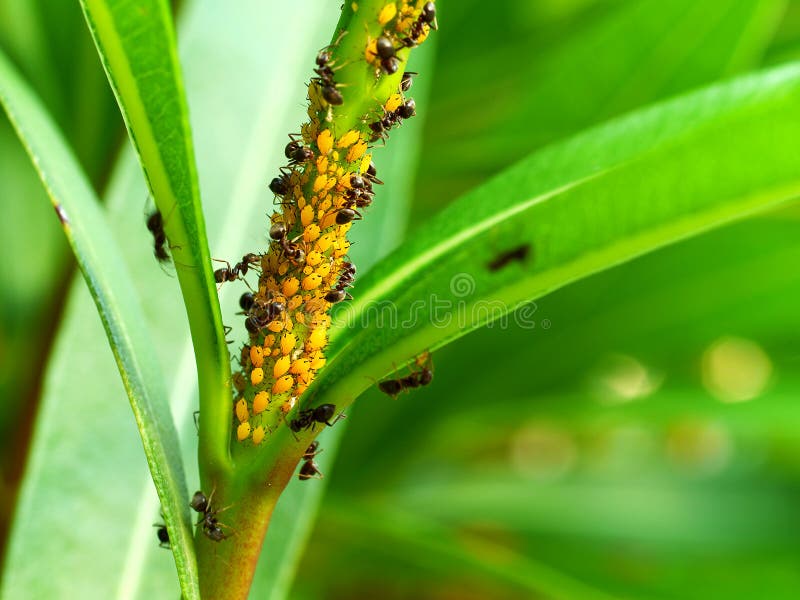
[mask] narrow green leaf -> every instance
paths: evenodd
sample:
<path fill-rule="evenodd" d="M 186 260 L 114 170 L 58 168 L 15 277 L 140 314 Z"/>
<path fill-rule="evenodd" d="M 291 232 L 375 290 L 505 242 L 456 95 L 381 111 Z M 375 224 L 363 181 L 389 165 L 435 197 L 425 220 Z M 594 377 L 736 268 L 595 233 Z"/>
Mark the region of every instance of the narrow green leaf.
<path fill-rule="evenodd" d="M 72 153 L 36 97 L 30 91 L 4 56 L 0 54 L 0 99 L 20 138 L 37 168 L 94 299 L 102 320 L 136 419 L 153 479 L 161 501 L 185 598 L 199 598 L 190 520 L 185 501 L 187 495 L 177 436 L 166 401 L 166 391 L 161 372 L 152 352 L 152 342 L 140 325 L 143 320 L 142 309 L 132 282 L 100 209 L 99 204 Z M 34 549 L 25 546 L 26 535 L 13 536 L 8 560 L 11 570 L 7 585 L 11 593 L 20 593 L 16 583 L 28 579 L 14 569 L 27 562 L 30 568 L 38 569 L 42 556 L 30 561 Z M 64 531 L 51 533 L 65 535 L 74 524 L 71 518 L 64 516 Z M 46 457 L 34 455 L 32 465 Z M 88 420 L 83 436 L 90 431 Z"/>
<path fill-rule="evenodd" d="M 337 313 L 328 366 L 317 381 L 319 392 L 334 384 L 333 397 L 345 404 L 370 385 L 370 378 L 383 376 L 427 349 L 432 350 L 543 295 L 579 279 L 665 245 L 796 196 L 800 190 L 800 160 L 793 141 L 800 127 L 795 115 L 800 105 L 800 69 L 789 67 L 738 80 L 621 119 L 535 154 L 460 200 L 424 226 L 401 249 L 375 267 L 360 283 L 357 299 Z M 497 258 L 523 247 L 528 254 L 492 268 Z"/>
<path fill-rule="evenodd" d="M 202 410 L 205 418 L 201 419 L 200 463 L 212 473 L 229 469 L 228 442 L 230 435 L 230 365 L 208 247 L 187 107 L 177 54 L 169 3 L 165 0 L 146 0 L 134 3 L 124 0 L 81 0 L 82 6 L 156 204 L 161 213 L 185 303 L 194 345 Z"/>

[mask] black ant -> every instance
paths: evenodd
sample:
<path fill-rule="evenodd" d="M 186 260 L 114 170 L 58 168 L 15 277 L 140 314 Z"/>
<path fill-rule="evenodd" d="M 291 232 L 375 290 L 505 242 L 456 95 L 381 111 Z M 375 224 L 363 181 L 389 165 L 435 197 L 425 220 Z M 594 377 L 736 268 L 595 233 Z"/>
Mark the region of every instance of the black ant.
<path fill-rule="evenodd" d="M 285 224 L 278 222 L 272 225 L 269 232 L 270 238 L 280 244 L 286 257 L 296 263 L 304 262 L 305 257 L 305 251 L 293 240 L 291 241 L 287 240 L 287 230 Z"/>
<path fill-rule="evenodd" d="M 402 46 L 410 47 L 416 46 L 420 37 L 424 34 L 424 25 L 429 25 L 433 30 L 438 30 L 438 23 L 436 19 L 436 11 L 434 2 L 430 1 L 423 5 L 421 13 L 417 19 L 412 25 L 408 36 L 401 40 Z"/>
<path fill-rule="evenodd" d="M 355 277 L 356 269 L 352 263 L 344 262 L 340 274 L 338 281 L 335 287 L 330 290 L 323 298 L 328 302 L 332 304 L 341 302 L 349 297 L 349 295 L 346 291 L 346 288 L 352 286 Z"/>
<path fill-rule="evenodd" d="M 331 58 L 330 48 L 337 45 L 341 39 L 347 32 L 343 31 L 334 43 L 320 50 L 316 58 L 316 67 L 313 71 L 318 75 L 311 80 L 321 87 L 323 97 L 328 104 L 335 105 L 342 105 L 344 100 L 341 92 L 337 89 L 337 85 L 334 79 L 334 70 L 331 66 Z"/>
<path fill-rule="evenodd" d="M 400 87 L 401 92 L 406 92 L 410 90 L 413 84 L 413 77 L 419 74 L 416 72 L 409 72 L 407 71 L 403 73 L 401 80 Z"/>
<path fill-rule="evenodd" d="M 241 261 L 232 267 L 229 262 L 216 259 L 219 262 L 224 262 L 228 267 L 218 269 L 214 271 L 214 275 L 216 283 L 223 283 L 227 281 L 234 281 L 246 275 L 248 271 L 260 262 L 260 256 L 253 253 L 248 253 L 243 256 Z"/>
<path fill-rule="evenodd" d="M 401 392 L 410 389 L 426 386 L 431 383 L 433 378 L 432 363 L 429 352 L 425 352 L 421 356 L 417 358 L 415 362 L 419 369 L 418 371 L 413 371 L 407 376 L 399 378 L 382 381 L 378 383 L 378 388 L 384 393 L 394 398 Z"/>
<path fill-rule="evenodd" d="M 256 334 L 270 323 L 280 317 L 286 311 L 286 306 L 281 302 L 274 301 L 268 302 L 258 302 L 254 301 L 247 313 L 247 317 L 245 320 L 245 327 L 249 333 Z"/>
<path fill-rule="evenodd" d="M 159 263 L 165 263 L 169 261 L 170 257 L 166 248 L 167 238 L 163 228 L 163 220 L 161 212 L 156 209 L 147 219 L 146 224 L 147 228 L 151 233 L 154 239 L 154 255 Z"/>
<path fill-rule="evenodd" d="M 525 262 L 529 256 L 531 248 L 529 244 L 524 244 L 500 254 L 487 265 L 488 270 L 491 272 L 495 272 L 500 270 L 507 266 L 512 262 Z"/>
<path fill-rule="evenodd" d="M 309 147 L 305 146 L 299 141 L 294 138 L 298 135 L 296 134 L 290 134 L 289 136 L 291 141 L 285 146 L 285 155 L 289 162 L 290 165 L 296 165 L 313 160 L 314 156 L 313 151 Z"/>
<path fill-rule="evenodd" d="M 290 173 L 286 172 L 281 172 L 281 176 L 273 178 L 269 185 L 269 189 L 277 196 L 285 196 L 288 192 L 290 188 Z"/>
<path fill-rule="evenodd" d="M 375 184 L 382 185 L 383 181 L 379 180 L 377 177 L 377 169 L 373 161 L 371 161 L 366 172 L 361 175 L 366 179 Z"/>
<path fill-rule="evenodd" d="M 190 507 L 197 512 L 202 514 L 201 518 L 197 521 L 196 525 L 202 525 L 203 532 L 211 541 L 219 542 L 229 537 L 224 533 L 216 516 L 221 511 L 211 509 L 211 500 L 213 497 L 213 491 L 210 498 L 207 498 L 203 492 L 198 490 L 194 495 L 190 503 Z"/>
<path fill-rule="evenodd" d="M 380 65 L 384 72 L 390 75 L 396 73 L 400 66 L 400 62 L 396 55 L 396 51 L 392 42 L 388 37 L 380 36 L 376 41 L 376 52 L 380 59 Z"/>
<path fill-rule="evenodd" d="M 298 417 L 292 420 L 289 424 L 292 431 L 296 433 L 304 429 L 314 428 L 317 423 L 325 424 L 332 427 L 338 420 L 346 416 L 341 412 L 332 423 L 331 420 L 336 412 L 336 406 L 332 404 L 323 404 L 315 408 L 300 411 Z"/>
<path fill-rule="evenodd" d="M 389 131 L 395 126 L 401 124 L 403 120 L 415 116 L 415 101 L 410 98 L 393 112 L 386 112 L 382 118 L 369 124 L 369 127 L 373 134 L 371 141 L 376 141 L 379 139 L 387 139 Z"/>
<path fill-rule="evenodd" d="M 312 441 L 304 453 L 302 460 L 305 461 L 302 466 L 298 475 L 299 480 L 307 480 L 311 478 L 322 478 L 323 476 L 313 458 L 322 451 L 318 449 L 319 445 L 319 441 Z"/>
<path fill-rule="evenodd" d="M 154 524 L 153 526 L 158 528 L 156 533 L 160 548 L 169 549 L 171 548 L 169 534 L 166 525 L 162 524 Z"/>

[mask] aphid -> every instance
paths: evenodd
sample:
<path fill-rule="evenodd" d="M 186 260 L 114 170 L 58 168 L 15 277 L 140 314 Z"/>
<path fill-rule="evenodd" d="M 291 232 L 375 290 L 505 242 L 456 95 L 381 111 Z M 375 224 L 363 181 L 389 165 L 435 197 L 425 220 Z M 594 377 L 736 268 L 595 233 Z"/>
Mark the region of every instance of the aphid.
<path fill-rule="evenodd" d="M 529 244 L 524 244 L 504 252 L 499 255 L 490 262 L 487 267 L 490 272 L 494 272 L 499 271 L 513 262 L 525 262 L 529 256 L 531 248 Z"/>
<path fill-rule="evenodd" d="M 211 506 L 211 501 L 214 492 L 208 499 L 202 491 L 196 491 L 190 503 L 191 508 L 202 515 L 195 525 L 202 525 L 203 532 L 211 541 L 219 542 L 227 538 L 221 527 L 216 515 L 221 511 L 213 510 Z"/>
<path fill-rule="evenodd" d="M 156 534 L 157 532 L 157 538 L 159 542 L 159 547 L 167 549 L 171 549 L 169 536 L 167 528 L 164 524 L 154 524 L 153 526 L 158 528 Z"/>
<path fill-rule="evenodd" d="M 331 421 L 336 411 L 335 405 L 331 404 L 323 404 L 312 409 L 301 410 L 297 418 L 290 421 L 290 427 L 293 432 L 298 432 L 304 429 L 313 429 L 317 423 L 325 424 L 332 427 L 338 420 L 346 416 L 341 412 L 332 423 Z"/>
<path fill-rule="evenodd" d="M 163 219 L 160 211 L 156 210 L 148 218 L 146 222 L 147 229 L 150 231 L 154 239 L 154 255 L 159 263 L 163 263 L 168 262 L 170 258 L 166 248 L 167 238 L 163 228 Z"/>

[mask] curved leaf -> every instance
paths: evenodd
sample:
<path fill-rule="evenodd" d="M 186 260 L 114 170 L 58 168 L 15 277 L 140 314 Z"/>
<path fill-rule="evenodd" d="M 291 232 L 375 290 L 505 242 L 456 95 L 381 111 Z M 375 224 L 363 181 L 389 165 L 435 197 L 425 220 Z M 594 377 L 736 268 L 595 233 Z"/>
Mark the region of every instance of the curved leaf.
<path fill-rule="evenodd" d="M 161 214 L 184 299 L 194 344 L 202 409 L 206 418 L 201 419 L 201 464 L 213 470 L 224 469 L 228 462 L 230 394 L 229 390 L 230 368 L 206 234 L 187 107 L 177 54 L 169 3 L 165 0 L 146 0 L 134 3 L 124 0 L 80 0 L 106 71 L 113 88 L 154 199 Z"/>
<path fill-rule="evenodd" d="M 139 298 L 94 194 L 71 151 L 39 102 L 4 57 L 0 53 L 0 99 L 20 138 L 37 168 L 100 314 L 138 426 L 150 470 L 162 504 L 184 596 L 190 598 L 199 598 L 191 525 L 185 499 L 187 495 L 177 436 L 166 401 L 166 390 L 161 372 L 152 352 L 152 341 L 140 326 L 143 316 Z M 6 580 L 8 594 L 16 595 L 23 586 L 29 595 L 30 579 L 19 570 L 25 565 L 38 571 L 38 561 L 27 560 L 34 551 L 26 547 L 27 533 L 13 537 L 8 559 L 11 571 Z M 62 516 L 63 530 L 52 535 L 67 535 L 74 524 L 70 514 Z M 35 470 L 48 457 L 44 454 L 33 454 L 29 468 Z M 20 504 L 23 511 L 32 509 L 24 493 Z M 87 420 L 84 432 L 74 431 L 74 435 L 89 434 Z M 50 504 L 50 510 L 58 510 L 59 504 Z"/>
<path fill-rule="evenodd" d="M 503 316 L 525 303 L 588 275 L 670 243 L 796 196 L 800 191 L 800 158 L 793 141 L 800 129 L 796 116 L 800 103 L 800 68 L 788 67 L 733 81 L 621 119 L 531 156 L 457 202 L 428 223 L 398 251 L 375 267 L 361 282 L 355 301 L 337 313 L 328 366 L 316 383 L 318 392 L 333 386 L 329 393 L 339 404 L 346 405 L 372 381 L 428 349 L 433 350 L 471 330 Z"/>

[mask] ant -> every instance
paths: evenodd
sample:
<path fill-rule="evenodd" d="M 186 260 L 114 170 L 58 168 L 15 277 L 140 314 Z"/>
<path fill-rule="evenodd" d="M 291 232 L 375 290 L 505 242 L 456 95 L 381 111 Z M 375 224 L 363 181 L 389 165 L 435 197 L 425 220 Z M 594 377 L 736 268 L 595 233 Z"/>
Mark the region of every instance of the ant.
<path fill-rule="evenodd" d="M 294 138 L 299 134 L 289 134 L 290 141 L 285 148 L 285 155 L 289 162 L 290 165 L 296 165 L 313 160 L 314 156 L 314 152 L 310 148 L 305 146 L 299 141 Z"/>
<path fill-rule="evenodd" d="M 256 302 L 253 297 L 249 310 L 247 309 L 247 317 L 245 321 L 245 327 L 250 334 L 257 334 L 263 328 L 280 317 L 285 312 L 286 308 L 285 304 L 276 301 L 266 302 Z M 241 298 L 240 305 L 242 305 Z"/>
<path fill-rule="evenodd" d="M 280 244 L 286 257 L 296 263 L 304 262 L 305 257 L 305 253 L 299 245 L 294 242 L 297 240 L 287 241 L 287 230 L 284 223 L 278 222 L 272 225 L 269 232 L 270 238 Z"/>
<path fill-rule="evenodd" d="M 248 253 L 243 256 L 241 261 L 232 267 L 229 262 L 216 259 L 219 262 L 224 262 L 228 267 L 218 269 L 214 271 L 214 275 L 216 283 L 223 283 L 227 281 L 234 281 L 246 275 L 249 269 L 253 268 L 260 262 L 260 256 L 253 253 Z"/>
<path fill-rule="evenodd" d="M 377 169 L 373 161 L 371 161 L 367 170 L 366 173 L 362 174 L 363 177 L 372 183 L 380 185 L 384 185 L 382 184 L 385 183 L 377 178 Z"/>
<path fill-rule="evenodd" d="M 410 90 L 413 84 L 413 77 L 419 74 L 417 72 L 413 72 L 405 71 L 402 76 L 400 85 L 400 89 L 402 92 L 406 92 Z"/>
<path fill-rule="evenodd" d="M 332 423 L 331 420 L 336 412 L 336 406 L 332 404 L 323 404 L 315 408 L 300 411 L 298 417 L 290 421 L 290 427 L 293 432 L 297 433 L 304 429 L 314 428 L 317 423 L 325 424 L 332 427 L 338 420 L 346 416 L 341 412 Z"/>
<path fill-rule="evenodd" d="M 280 176 L 273 178 L 268 187 L 276 196 L 285 196 L 288 192 L 290 188 L 290 173 L 282 171 Z"/>
<path fill-rule="evenodd" d="M 161 212 L 156 209 L 147 219 L 146 224 L 147 228 L 153 236 L 154 240 L 154 254 L 158 262 L 162 264 L 168 262 L 170 258 L 166 248 L 167 240 L 163 227 L 163 220 Z"/>
<path fill-rule="evenodd" d="M 166 525 L 162 524 L 154 524 L 153 526 L 158 528 L 156 533 L 160 548 L 169 549 L 171 548 L 169 534 Z"/>
<path fill-rule="evenodd" d="M 375 51 L 380 59 L 380 65 L 385 73 L 391 75 L 397 72 L 400 66 L 400 62 L 396 55 L 396 50 L 392 42 L 388 37 L 380 36 L 376 41 Z"/>
<path fill-rule="evenodd" d="M 373 133 L 371 141 L 376 141 L 379 139 L 387 139 L 389 130 L 395 126 L 401 124 L 404 119 L 407 119 L 416 115 L 416 107 L 414 99 L 410 98 L 393 112 L 386 112 L 382 118 L 369 124 L 369 127 Z"/>
<path fill-rule="evenodd" d="M 401 392 L 405 390 L 426 386 L 433 380 L 432 361 L 429 353 L 425 352 L 416 359 L 415 363 L 419 369 L 418 371 L 413 371 L 408 375 L 404 377 L 382 381 L 378 383 L 380 391 L 394 398 Z"/>
<path fill-rule="evenodd" d="M 424 33 L 424 26 L 427 25 L 433 29 L 438 31 L 438 23 L 436 19 L 436 11 L 434 2 L 430 1 L 423 5 L 421 13 L 417 19 L 412 25 L 408 36 L 400 41 L 406 47 L 413 47 L 417 45 L 419 39 Z"/>
<path fill-rule="evenodd" d="M 500 254 L 487 265 L 488 270 L 491 272 L 495 272 L 500 270 L 507 266 L 512 262 L 525 262 L 529 256 L 531 248 L 529 244 L 524 244 Z"/>
<path fill-rule="evenodd" d="M 365 178 L 355 173 L 352 173 L 350 179 L 351 188 L 347 190 L 345 196 L 346 200 L 351 201 L 349 205 L 355 204 L 356 207 L 363 208 L 371 204 L 374 197 L 374 192 L 372 188 L 372 183 L 369 178 Z"/>
<path fill-rule="evenodd" d="M 336 286 L 329 291 L 324 297 L 327 302 L 334 304 L 341 302 L 349 297 L 349 295 L 346 291 L 346 287 L 351 287 L 354 281 L 356 270 L 355 266 L 351 263 L 345 261 L 342 266 L 341 272 Z"/>
<path fill-rule="evenodd" d="M 203 492 L 198 490 L 194 495 L 190 503 L 190 507 L 197 512 L 202 514 L 202 517 L 197 521 L 196 525 L 202 525 L 203 533 L 210 539 L 216 542 L 220 542 L 230 536 L 225 535 L 216 516 L 221 511 L 211 509 L 211 500 L 213 497 L 213 491 L 211 497 L 207 498 Z"/>
<path fill-rule="evenodd" d="M 318 466 L 313 458 L 323 450 L 318 450 L 319 445 L 319 441 L 313 441 L 306 450 L 302 458 L 305 462 L 303 464 L 298 475 L 299 480 L 307 480 L 311 478 L 323 478 L 323 475 L 320 471 Z"/>
<path fill-rule="evenodd" d="M 320 50 L 315 60 L 316 66 L 314 72 L 318 75 L 311 80 L 321 87 L 323 99 L 331 105 L 342 105 L 344 100 L 341 92 L 337 89 L 337 85 L 334 79 L 334 70 L 331 66 L 331 58 L 330 48 L 337 45 L 347 31 L 343 31 L 334 43 Z"/>

